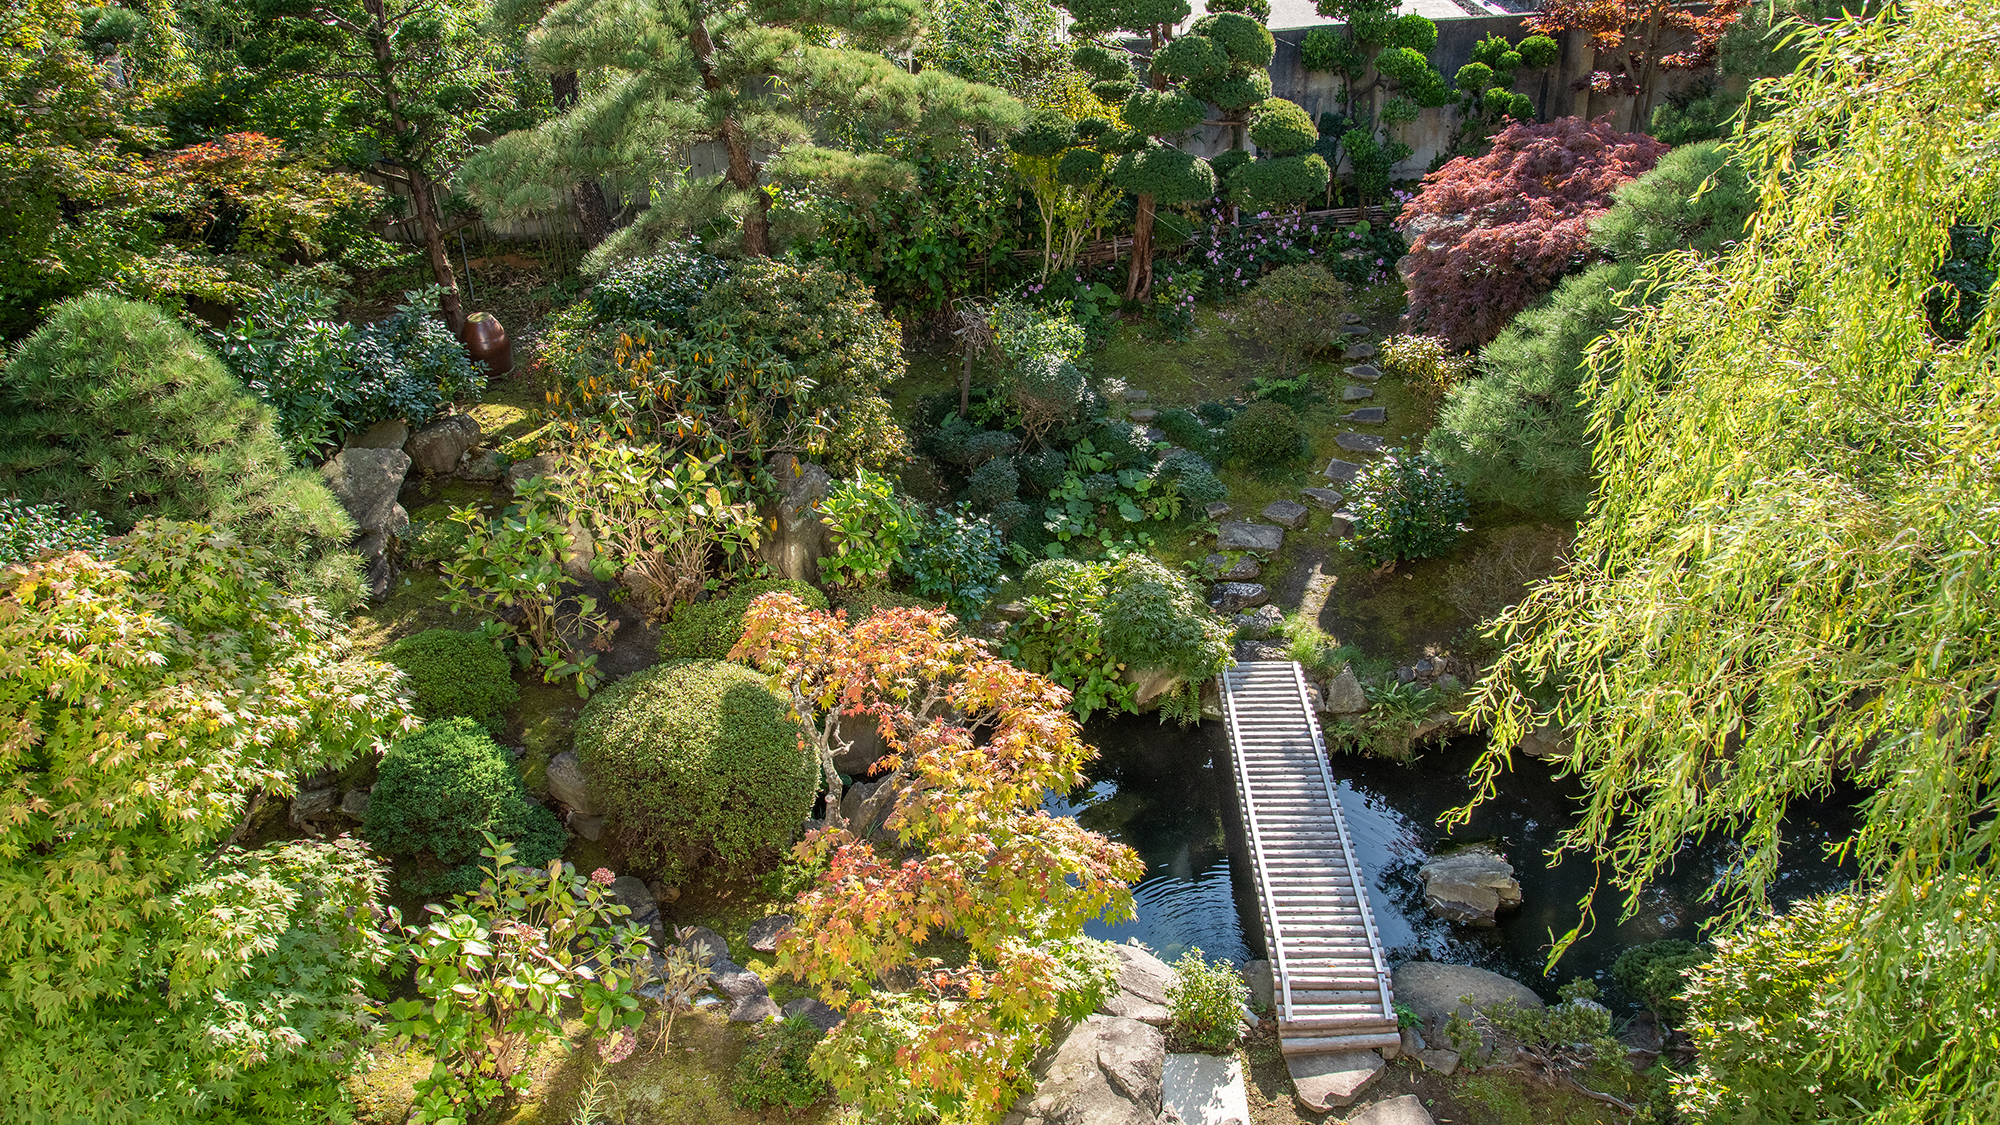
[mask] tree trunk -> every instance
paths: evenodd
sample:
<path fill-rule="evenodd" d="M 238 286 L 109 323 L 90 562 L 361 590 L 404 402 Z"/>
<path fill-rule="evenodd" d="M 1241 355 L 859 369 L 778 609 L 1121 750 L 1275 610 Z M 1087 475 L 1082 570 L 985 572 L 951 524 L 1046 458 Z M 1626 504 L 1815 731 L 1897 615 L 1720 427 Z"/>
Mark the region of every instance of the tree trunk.
<path fill-rule="evenodd" d="M 736 118 L 725 116 L 721 131 L 729 166 L 724 178 L 732 187 L 751 193 L 757 188 L 762 166 L 751 159 L 750 144 Z M 757 191 L 743 220 L 743 252 L 749 256 L 768 256 L 770 252 L 768 212 L 769 196 Z M 720 91 L 724 84 L 709 63 L 715 45 L 705 26 L 705 18 L 697 11 L 690 23 L 690 44 L 706 90 Z"/>
<path fill-rule="evenodd" d="M 1653 89 L 1657 77 L 1662 11 L 1666 5 L 1665 0 L 1655 0 L 1651 8 L 1645 42 L 1645 64 L 1640 78 L 1634 104 L 1632 128 L 1636 131 L 1649 123 Z"/>
<path fill-rule="evenodd" d="M 1143 301 L 1149 297 L 1152 277 L 1151 246 L 1155 212 L 1155 201 L 1151 193 L 1138 196 L 1138 208 L 1131 248 L 1131 259 L 1125 296 L 1127 301 Z"/>
<path fill-rule="evenodd" d="M 454 275 L 445 252 L 432 182 L 421 165 L 421 146 L 402 113 L 400 93 L 396 83 L 396 65 L 386 7 L 382 0 L 363 0 L 369 19 L 367 37 L 376 63 L 381 93 L 403 159 L 396 162 L 407 176 L 412 205 L 417 210 L 434 279 L 444 291 L 440 298 L 440 309 L 455 334 L 463 325 L 464 314 Z"/>
<path fill-rule="evenodd" d="M 427 256 L 436 281 L 444 289 L 439 298 L 441 311 L 455 334 L 464 325 L 464 311 L 452 268 L 449 262 L 438 217 L 432 182 L 421 169 L 412 166 L 405 168 L 409 178 L 412 205 L 417 209 L 425 243 Z"/>
<path fill-rule="evenodd" d="M 609 237 L 613 229 L 612 216 L 600 185 L 592 180 L 583 180 L 573 186 L 572 197 L 583 238 L 587 246 L 595 247 Z M 573 108 L 579 97 L 579 80 L 575 70 L 550 75 L 550 83 L 554 106 L 559 113 Z"/>

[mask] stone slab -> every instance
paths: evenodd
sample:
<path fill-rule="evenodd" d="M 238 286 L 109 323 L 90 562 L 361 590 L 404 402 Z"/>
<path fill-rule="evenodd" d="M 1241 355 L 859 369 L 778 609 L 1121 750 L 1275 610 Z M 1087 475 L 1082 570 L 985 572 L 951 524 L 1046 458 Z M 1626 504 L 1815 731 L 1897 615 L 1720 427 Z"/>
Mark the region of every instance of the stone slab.
<path fill-rule="evenodd" d="M 1296 1098 L 1304 1109 L 1318 1113 L 1349 1105 L 1378 1079 L 1385 1065 L 1380 1055 L 1371 1050 L 1300 1056 L 1289 1056 L 1286 1061 L 1294 1082 Z"/>
<path fill-rule="evenodd" d="M 1149 423 L 1158 417 L 1158 411 L 1150 407 L 1139 407 L 1129 411 L 1128 416 L 1130 421 L 1141 424 Z"/>
<path fill-rule="evenodd" d="M 1345 432 L 1335 436 L 1335 443 L 1348 452 L 1370 453 L 1381 453 L 1385 447 L 1385 440 L 1377 435 Z"/>
<path fill-rule="evenodd" d="M 1349 377 L 1366 382 L 1373 382 L 1379 380 L 1382 374 L 1378 368 L 1372 365 L 1362 364 L 1345 367 L 1342 372 Z"/>
<path fill-rule="evenodd" d="M 1345 348 L 1344 358 L 1352 360 L 1364 360 L 1374 358 L 1378 353 L 1378 347 L 1371 343 L 1359 343 Z"/>
<path fill-rule="evenodd" d="M 1268 588 L 1259 583 L 1226 582 L 1217 584 L 1210 590 L 1209 605 L 1220 613 L 1231 614 L 1261 606 L 1269 600 Z"/>
<path fill-rule="evenodd" d="M 1284 529 L 1274 525 L 1237 521 L 1226 521 L 1219 526 L 1217 545 L 1220 550 L 1241 550 L 1274 551 L 1281 549 L 1284 541 Z"/>
<path fill-rule="evenodd" d="M 1289 529 L 1295 530 L 1305 522 L 1309 510 L 1302 504 L 1288 500 L 1278 500 L 1272 502 L 1261 510 L 1260 514 L 1264 519 Z"/>
<path fill-rule="evenodd" d="M 1301 490 L 1301 495 L 1320 507 L 1327 510 L 1338 510 L 1345 505 L 1345 497 L 1339 492 L 1331 489 L 1307 487 Z"/>
<path fill-rule="evenodd" d="M 1461 1061 L 1460 1055 L 1455 1051 L 1444 1049 L 1426 1049 L 1415 1053 L 1417 1058 L 1426 1066 L 1447 1077 L 1455 1073 Z"/>
<path fill-rule="evenodd" d="M 1424 1106 L 1420 1098 L 1414 1094 L 1405 1094 L 1370 1104 L 1347 1119 L 1347 1125 L 1436 1125 L 1435 1120 Z"/>
<path fill-rule="evenodd" d="M 1437 1043 L 1442 1028 L 1454 1011 L 1469 1019 L 1480 1008 L 1508 999 L 1524 1007 L 1543 1007 L 1543 1000 L 1526 985 L 1500 974 L 1470 966 L 1425 962 L 1408 962 L 1396 968 L 1392 975 L 1392 989 L 1396 1000 L 1414 1012 L 1427 1039 Z M 1471 1005 L 1462 1003 L 1460 997 L 1472 996 Z"/>
<path fill-rule="evenodd" d="M 1349 385 L 1342 390 L 1342 402 L 1351 402 L 1360 401 L 1372 398 L 1375 392 L 1372 387 L 1353 385 Z"/>
<path fill-rule="evenodd" d="M 768 916 L 750 925 L 747 932 L 747 944 L 752 951 L 763 953 L 774 953 L 783 934 L 793 926 L 793 920 L 790 915 L 777 914 Z"/>
<path fill-rule="evenodd" d="M 1358 473 L 1363 466 L 1333 458 L 1329 463 L 1323 474 L 1328 480 L 1339 483 L 1352 483 Z"/>
<path fill-rule="evenodd" d="M 1377 406 L 1360 408 L 1346 415 L 1344 420 L 1355 423 L 1368 424 L 1377 424 L 1386 422 L 1386 408 Z"/>
<path fill-rule="evenodd" d="M 1251 1125 L 1246 1080 L 1239 1059 L 1204 1054 L 1177 1053 L 1166 1056 L 1162 1080 L 1163 1102 L 1186 1125 Z"/>

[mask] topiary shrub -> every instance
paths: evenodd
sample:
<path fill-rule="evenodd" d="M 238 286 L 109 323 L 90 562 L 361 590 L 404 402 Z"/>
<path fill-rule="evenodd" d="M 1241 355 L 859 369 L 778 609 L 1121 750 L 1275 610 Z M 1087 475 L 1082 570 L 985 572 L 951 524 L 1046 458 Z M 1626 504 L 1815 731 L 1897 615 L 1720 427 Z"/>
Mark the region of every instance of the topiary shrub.
<path fill-rule="evenodd" d="M 1354 517 L 1354 533 L 1342 542 L 1345 547 L 1360 551 L 1378 566 L 1399 560 L 1435 557 L 1450 549 L 1462 533 L 1469 510 L 1464 491 L 1440 463 L 1426 452 L 1391 454 L 1359 471 L 1349 491 L 1349 509 Z"/>
<path fill-rule="evenodd" d="M 990 511 L 1002 504 L 1014 500 L 1019 491 L 1020 476 L 1011 459 L 997 456 L 980 464 L 971 475 L 963 495 L 977 510 Z"/>
<path fill-rule="evenodd" d="M 1668 1024 L 1678 1025 L 1686 1021 L 1688 1010 L 1685 999 L 1686 971 L 1709 961 L 1716 955 L 1712 947 L 1677 939 L 1665 939 L 1630 948 L 1622 952 L 1612 967 L 1613 980 L 1628 994 L 1642 1002 Z"/>
<path fill-rule="evenodd" d="M 765 579 L 742 583 L 723 598 L 683 605 L 661 629 L 661 655 L 672 658 L 724 660 L 742 636 L 744 613 L 751 602 L 765 593 L 780 590 L 794 594 L 812 608 L 824 611 L 829 607 L 825 595 L 808 584 L 792 580 Z"/>
<path fill-rule="evenodd" d="M 101 294 L 67 301 L 0 369 L 0 493 L 11 493 L 30 505 L 56 504 L 69 513 L 97 512 L 115 534 L 150 516 L 226 525 L 243 543 L 270 552 L 280 579 L 293 593 L 316 595 L 331 612 L 343 613 L 360 599 L 359 559 L 345 549 L 355 525 L 315 472 L 292 468 L 273 427 L 273 417 L 189 331 L 158 307 Z"/>
<path fill-rule="evenodd" d="M 1016 458 L 1015 463 L 1020 476 L 1020 485 L 1035 494 L 1047 494 L 1060 486 L 1068 467 L 1067 455 L 1062 449 L 1046 448 Z"/>
<path fill-rule="evenodd" d="M 713 660 L 675 660 L 641 671 L 594 695 L 575 725 L 575 746 L 583 767 L 602 791 L 616 837 L 633 863 L 671 884 L 711 865 L 734 875 L 753 875 L 776 859 L 812 810 L 818 779 L 817 764 L 801 749 L 789 702 L 773 692 L 764 676 L 744 666 Z"/>
<path fill-rule="evenodd" d="M 1307 442 L 1297 415 L 1291 408 L 1273 401 L 1264 400 L 1253 403 L 1226 424 L 1223 443 L 1230 459 L 1245 469 L 1264 475 L 1276 474 L 1296 462 L 1306 453 Z"/>
<path fill-rule="evenodd" d="M 805 1108 L 829 1095 L 830 1086 L 812 1074 L 809 1063 L 812 1051 L 825 1034 L 815 1025 L 800 1017 L 767 1022 L 755 1028 L 733 1073 L 730 1092 L 737 1107 L 752 1110 L 776 1107 Z"/>
<path fill-rule="evenodd" d="M 1303 263 L 1280 268 L 1263 277 L 1241 303 L 1239 316 L 1245 334 L 1273 353 L 1275 374 L 1282 379 L 1294 373 L 1308 358 L 1336 347 L 1344 339 L 1342 316 L 1352 305 L 1350 288 L 1317 263 Z"/>
<path fill-rule="evenodd" d="M 398 640 L 383 650 L 381 658 L 403 670 L 417 713 L 430 721 L 462 716 L 485 724 L 518 699 L 518 692 L 511 676 L 513 664 L 490 641 L 476 633 L 436 627 Z"/>
<path fill-rule="evenodd" d="M 530 801 L 511 757 L 472 719 L 460 717 L 437 722 L 394 742 L 383 759 L 360 832 L 378 852 L 404 860 L 404 886 L 413 893 L 427 895 L 455 894 L 476 887 L 480 880 L 479 861 L 487 833 L 515 842 L 518 861 L 540 867 L 561 854 L 568 837 L 551 811 Z"/>
<path fill-rule="evenodd" d="M 1188 451 L 1182 451 L 1167 458 L 1161 465 L 1161 475 L 1174 483 L 1183 503 L 1183 514 L 1190 519 L 1209 504 L 1228 499 L 1228 489 L 1215 474 L 1213 467 L 1205 458 Z"/>
<path fill-rule="evenodd" d="M 1161 411 L 1153 424 L 1162 431 L 1170 442 L 1204 458 L 1215 456 L 1217 443 L 1216 436 L 1198 416 L 1186 409 L 1177 407 Z"/>

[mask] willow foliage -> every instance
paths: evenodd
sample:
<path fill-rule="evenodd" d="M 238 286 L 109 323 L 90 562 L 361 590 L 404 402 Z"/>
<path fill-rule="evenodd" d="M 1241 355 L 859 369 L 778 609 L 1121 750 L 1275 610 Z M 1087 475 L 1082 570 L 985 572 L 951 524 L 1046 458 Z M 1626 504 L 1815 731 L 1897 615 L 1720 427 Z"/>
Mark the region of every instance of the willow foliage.
<path fill-rule="evenodd" d="M 1500 620 L 1509 649 L 1480 688 L 1472 712 L 1496 737 L 1478 772 L 1485 796 L 1521 736 L 1547 720 L 1575 729 L 1566 769 L 1585 780 L 1588 797 L 1563 846 L 1604 863 L 1628 910 L 1687 839 L 1727 832 L 1742 853 L 1713 889 L 1738 924 L 1755 914 L 1780 869 L 1787 805 L 1848 779 L 1869 791 L 1863 828 L 1845 845 L 1861 865 L 1871 916 L 1831 965 L 1831 992 L 1798 1062 L 1801 1075 L 1838 1069 L 1877 1095 L 1866 1104 L 1828 1097 L 1817 1112 L 1830 1121 L 2000 1121 L 2000 1039 L 1989 1031 L 2000 994 L 2000 933 L 1964 909 L 2000 872 L 2000 739 L 1988 721 L 2000 676 L 2000 453 L 2000 391 L 1990 304 L 1960 342 L 1935 336 L 1925 311 L 1955 223 L 1991 223 L 2000 202 L 2000 0 L 1915 0 L 1875 19 L 1801 31 L 1802 67 L 1753 91 L 1768 112 L 1736 142 L 1762 203 L 1742 246 L 1718 259 L 1680 252 L 1652 260 L 1644 277 L 1667 291 L 1597 346 L 1591 390 L 1601 491 L 1573 549 L 1575 561 Z"/>

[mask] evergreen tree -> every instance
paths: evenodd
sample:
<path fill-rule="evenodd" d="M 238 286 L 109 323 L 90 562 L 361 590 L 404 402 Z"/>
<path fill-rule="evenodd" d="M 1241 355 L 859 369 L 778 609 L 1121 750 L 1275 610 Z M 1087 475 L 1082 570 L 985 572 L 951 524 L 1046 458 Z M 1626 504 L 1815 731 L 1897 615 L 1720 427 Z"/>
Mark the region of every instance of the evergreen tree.
<path fill-rule="evenodd" d="M 1104 131 L 1097 140 L 1099 150 L 1117 156 L 1109 174 L 1113 184 L 1138 198 L 1125 299 L 1145 300 L 1150 294 L 1153 231 L 1157 206 L 1204 201 L 1216 194 L 1216 174 L 1208 162 L 1176 146 L 1180 137 L 1202 124 L 1207 112 L 1203 99 L 1188 90 L 1191 81 L 1219 79 L 1237 66 L 1231 59 L 1245 57 L 1241 42 L 1236 53 L 1213 37 L 1191 31 L 1178 46 L 1174 30 L 1192 11 L 1185 0 L 1064 0 L 1075 20 L 1070 33 L 1084 41 L 1072 55 L 1078 66 L 1094 77 L 1093 92 L 1106 101 L 1123 101 L 1123 129 Z M 1147 37 L 1154 57 L 1142 89 L 1136 81 L 1132 54 L 1106 39 L 1118 30 Z M 1267 42 L 1270 34 L 1257 22 L 1235 12 L 1204 19 L 1229 18 L 1228 33 L 1240 30 L 1246 43 L 1260 33 Z"/>
<path fill-rule="evenodd" d="M 1443 76 L 1428 58 L 1439 36 L 1434 22 L 1416 13 L 1395 14 L 1396 0 L 1317 0 L 1316 11 L 1344 23 L 1344 34 L 1316 29 L 1304 46 L 1306 68 L 1339 73 L 1345 82 L 1344 111 L 1351 124 L 1339 139 L 1353 173 L 1357 194 L 1363 207 L 1387 191 L 1391 169 L 1414 151 L 1394 134 L 1396 128 L 1415 120 L 1422 109 L 1446 105 L 1452 96 Z"/>
<path fill-rule="evenodd" d="M 1020 120 L 1020 105 L 1003 92 L 935 69 L 913 74 L 888 53 L 909 47 L 919 31 L 920 5 L 913 0 L 839 4 L 818 0 L 566 0 L 544 15 L 528 42 L 529 64 L 552 73 L 575 72 L 584 90 L 573 107 L 535 128 L 507 134 L 467 165 L 459 182 L 491 214 L 539 214 L 557 208 L 577 182 L 606 179 L 653 194 L 653 205 L 597 249 L 603 261 L 637 254 L 728 214 L 740 222 L 742 252 L 756 257 L 773 251 L 773 200 L 789 185 L 864 195 L 914 178 L 907 163 L 879 153 L 856 153 L 837 139 L 897 128 L 929 134 L 952 134 L 967 126 L 1009 128 Z M 697 176 L 692 163 L 697 144 L 720 146 L 724 167 L 717 179 Z"/>

